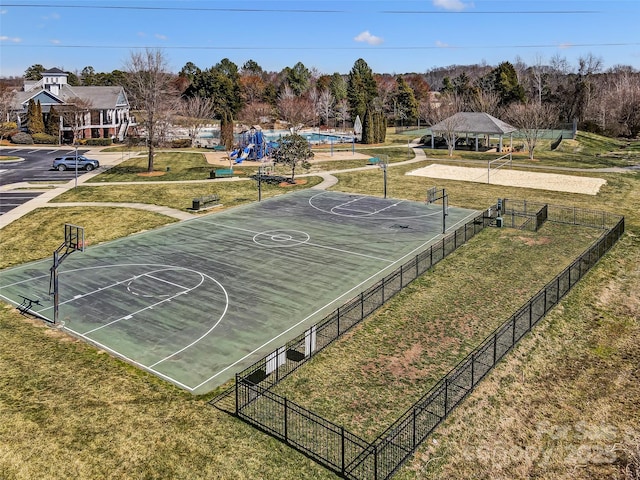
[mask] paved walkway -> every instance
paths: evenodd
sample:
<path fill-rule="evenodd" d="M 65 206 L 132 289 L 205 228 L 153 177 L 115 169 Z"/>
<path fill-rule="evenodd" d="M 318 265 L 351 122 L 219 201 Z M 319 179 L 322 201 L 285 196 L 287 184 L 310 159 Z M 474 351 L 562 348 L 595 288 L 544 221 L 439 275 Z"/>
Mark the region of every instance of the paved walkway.
<path fill-rule="evenodd" d="M 44 207 L 97 206 L 136 208 L 160 213 L 181 220 L 192 218 L 195 214 L 169 207 L 150 204 L 135 203 L 93 202 L 61 203 L 48 203 L 53 199 L 75 186 L 75 179 L 65 184 L 55 185 L 45 191 L 37 197 L 13 209 L 0 217 L 0 229 L 25 215 L 35 209 Z M 101 168 L 92 172 L 85 173 L 78 177 L 78 185 L 83 184 L 89 179 L 129 158 L 121 154 L 104 153 L 97 150 L 86 154 L 101 160 Z M 319 176 L 323 178 L 323 182 L 311 188 L 318 189 L 327 189 L 337 184 L 338 180 L 333 174 L 378 169 L 378 166 L 365 166 L 348 169 L 338 169 L 322 172 L 297 175 L 297 177 L 306 177 Z M 527 168 L 566 171 L 586 171 L 592 173 L 599 172 L 614 173 L 633 172 L 633 170 L 618 167 L 595 169 L 585 169 L 514 163 L 513 165 Z M 392 167 L 431 160 L 415 140 L 414 143 L 408 144 L 415 154 L 414 158 L 405 161 L 393 163 L 388 166 Z M 250 178 L 232 178 L 179 181 L 157 181 L 153 184 L 171 183 L 202 183 L 232 181 L 249 181 Z M 104 182 L 92 184 L 90 186 L 131 185 L 140 184 L 149 185 L 148 181 L 143 182 Z M 478 165 L 477 161 L 469 160 L 433 158 L 434 163 L 443 161 Z M 33 185 L 25 183 L 6 186 L 2 190 L 26 188 L 33 189 Z"/>
<path fill-rule="evenodd" d="M 163 214 L 179 220 L 193 218 L 196 214 L 164 206 L 149 204 L 137 203 L 95 202 L 49 203 L 56 197 L 75 187 L 75 179 L 63 184 L 53 185 L 38 196 L 13 209 L 0 217 L 0 229 L 38 208 L 49 208 L 79 206 L 121 207 L 142 209 Z M 83 174 L 78 177 L 78 185 L 85 184 L 88 180 L 127 159 L 131 156 L 117 153 L 104 153 L 96 150 L 87 153 L 87 155 L 100 160 L 102 166 L 97 170 Z M 333 174 L 343 172 L 376 169 L 376 165 L 349 169 L 337 169 L 331 171 L 297 175 L 299 177 L 319 176 L 323 178 L 323 182 L 311 188 L 318 189 L 326 189 L 337 184 L 338 180 Z M 235 178 L 211 179 L 180 181 L 155 181 L 154 184 L 199 183 L 245 181 L 250 180 L 250 178 Z M 149 185 L 148 181 L 140 182 L 101 182 L 90 185 L 99 187 L 117 185 Z M 395 163 L 394 165 L 423 161 L 426 157 L 422 149 L 414 148 L 416 158 L 403 162 Z M 33 189 L 33 185 L 26 183 L 4 186 L 4 191 L 25 188 Z M 369 157 L 360 155 L 363 159 Z M 348 159 L 353 157 L 350 153 Z"/>

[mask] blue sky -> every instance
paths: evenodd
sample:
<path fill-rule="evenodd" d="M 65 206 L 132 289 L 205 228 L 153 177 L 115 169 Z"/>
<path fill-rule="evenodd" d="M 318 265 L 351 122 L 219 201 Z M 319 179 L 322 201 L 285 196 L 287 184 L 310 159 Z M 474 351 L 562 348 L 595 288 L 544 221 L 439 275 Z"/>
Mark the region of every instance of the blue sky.
<path fill-rule="evenodd" d="M 375 73 L 424 72 L 435 67 L 484 63 L 494 65 L 519 58 L 530 65 L 539 57 L 545 62 L 558 53 L 576 67 L 578 57 L 592 54 L 602 59 L 605 68 L 622 63 L 640 70 L 640 0 L 531 0 L 395 0 L 391 1 L 359 0 L 238 1 L 234 0 L 0 0 L 0 76 L 22 75 L 29 66 L 36 64 L 77 72 L 90 65 L 99 73 L 122 69 L 131 52 L 146 47 L 163 49 L 172 71 L 178 72 L 189 60 L 204 70 L 227 57 L 240 67 L 249 59 L 256 61 L 266 71 L 278 71 L 299 62 L 322 73 L 348 73 L 358 58 L 363 58 Z"/>

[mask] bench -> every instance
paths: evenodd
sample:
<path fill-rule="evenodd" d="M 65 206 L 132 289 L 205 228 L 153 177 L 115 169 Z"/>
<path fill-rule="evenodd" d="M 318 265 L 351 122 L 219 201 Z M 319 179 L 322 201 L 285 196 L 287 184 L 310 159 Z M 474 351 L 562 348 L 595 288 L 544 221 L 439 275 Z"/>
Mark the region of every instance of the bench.
<path fill-rule="evenodd" d="M 234 173 L 233 174 L 233 169 L 216 169 L 210 171 L 210 178 L 214 179 L 216 178 L 229 177 L 233 177 Z"/>
<path fill-rule="evenodd" d="M 197 211 L 203 209 L 215 207 L 220 205 L 220 200 L 219 195 L 215 194 L 210 194 L 212 195 L 207 195 L 192 199 L 192 206 L 191 210 Z"/>
<path fill-rule="evenodd" d="M 380 162 L 381 161 L 379 157 L 372 157 L 371 159 L 370 157 L 367 164 L 370 165 L 378 165 Z"/>

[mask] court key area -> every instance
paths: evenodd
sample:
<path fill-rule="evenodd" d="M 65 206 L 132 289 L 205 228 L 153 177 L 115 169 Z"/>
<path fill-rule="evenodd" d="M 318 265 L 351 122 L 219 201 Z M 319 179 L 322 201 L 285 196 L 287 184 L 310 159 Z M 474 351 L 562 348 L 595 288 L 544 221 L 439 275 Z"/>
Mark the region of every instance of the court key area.
<path fill-rule="evenodd" d="M 74 252 L 58 266 L 58 327 L 193 393 L 203 394 L 226 382 L 238 372 L 312 326 L 328 314 L 439 239 L 442 233 L 443 205 L 332 192 L 306 190 L 199 217 Z M 50 293 L 51 259 L 47 259 L 0 271 L 0 298 L 17 306 L 31 300 L 31 312 L 53 322 L 54 301 Z M 448 207 L 446 231 L 453 230 L 477 215 L 477 211 Z"/>

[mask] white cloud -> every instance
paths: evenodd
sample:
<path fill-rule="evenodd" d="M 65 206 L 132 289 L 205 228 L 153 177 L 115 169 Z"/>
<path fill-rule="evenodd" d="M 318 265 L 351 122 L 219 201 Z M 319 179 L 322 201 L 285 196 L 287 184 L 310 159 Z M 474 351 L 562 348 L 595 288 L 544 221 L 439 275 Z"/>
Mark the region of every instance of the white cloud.
<path fill-rule="evenodd" d="M 2 10 L 0 10 L 0 14 L 6 14 L 8 11 L 4 9 Z"/>
<path fill-rule="evenodd" d="M 146 37 L 146 33 L 144 32 L 138 32 L 137 35 L 139 37 Z"/>
<path fill-rule="evenodd" d="M 365 31 L 353 38 L 357 42 L 363 42 L 367 43 L 371 45 L 378 45 L 382 44 L 384 40 L 380 37 L 373 35 L 368 31 Z"/>
<path fill-rule="evenodd" d="M 569 43 L 570 42 L 566 42 L 558 45 L 558 48 L 563 49 L 568 49 L 573 47 L 573 44 Z"/>
<path fill-rule="evenodd" d="M 0 42 L 5 42 L 18 43 L 22 42 L 22 39 L 18 37 L 10 37 L 2 35 L 1 37 L 0 35 Z"/>
<path fill-rule="evenodd" d="M 51 43 L 56 45 L 61 44 L 61 41 L 57 39 L 51 39 L 50 42 Z"/>
<path fill-rule="evenodd" d="M 437 40 L 435 43 L 437 47 L 444 48 L 449 48 L 450 46 L 450 45 L 444 42 Z"/>
<path fill-rule="evenodd" d="M 166 40 L 167 38 L 167 36 L 166 35 L 158 34 L 154 34 L 155 38 L 162 40 Z"/>
<path fill-rule="evenodd" d="M 57 13 L 53 13 L 47 16 L 42 16 L 41 18 L 44 20 L 58 20 L 62 17 Z"/>
<path fill-rule="evenodd" d="M 461 11 L 467 8 L 473 7 L 473 3 L 465 3 L 460 0 L 433 0 L 434 6 L 443 8 L 447 10 Z"/>

